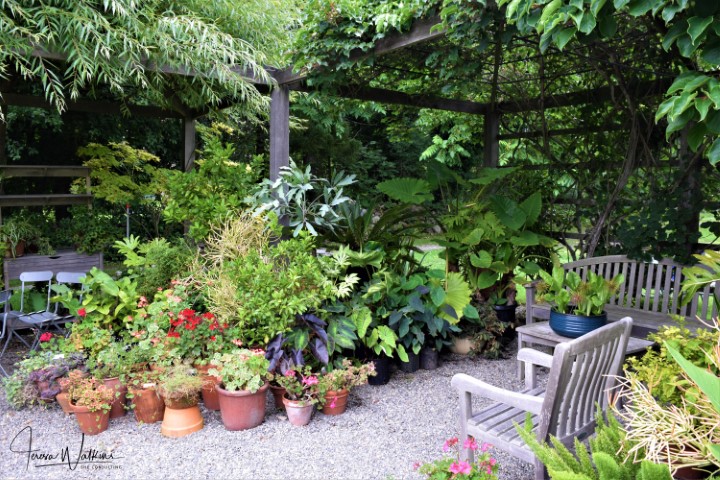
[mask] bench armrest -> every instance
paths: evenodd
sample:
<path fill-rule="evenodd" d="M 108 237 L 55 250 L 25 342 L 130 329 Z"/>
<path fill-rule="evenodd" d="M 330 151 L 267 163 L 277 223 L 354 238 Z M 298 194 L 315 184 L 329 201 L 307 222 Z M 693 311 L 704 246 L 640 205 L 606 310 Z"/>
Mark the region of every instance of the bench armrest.
<path fill-rule="evenodd" d="M 523 348 L 518 351 L 517 359 L 524 362 L 542 366 L 548 368 L 552 367 L 553 356 L 543 352 L 530 348 Z"/>
<path fill-rule="evenodd" d="M 451 385 L 461 393 L 469 393 L 479 395 L 492 400 L 539 415 L 541 412 L 544 398 L 528 394 L 506 390 L 489 384 L 471 376 L 464 374 L 455 374 L 451 381 Z"/>

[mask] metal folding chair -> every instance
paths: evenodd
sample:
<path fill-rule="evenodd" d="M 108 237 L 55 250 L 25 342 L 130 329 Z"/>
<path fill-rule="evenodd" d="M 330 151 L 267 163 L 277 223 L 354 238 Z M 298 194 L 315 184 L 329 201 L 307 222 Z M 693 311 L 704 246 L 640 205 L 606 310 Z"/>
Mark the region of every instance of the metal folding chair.
<path fill-rule="evenodd" d="M 51 327 L 53 322 L 59 318 L 56 312 L 51 309 L 52 285 L 53 271 L 35 271 L 33 272 L 24 272 L 20 274 L 21 288 L 20 313 L 17 317 L 17 321 L 26 328 L 32 328 L 35 332 L 35 338 L 30 348 L 33 349 L 37 347 L 41 334 Z M 29 283 L 37 285 L 47 283 L 47 293 L 45 309 L 29 313 L 22 313 L 24 309 L 25 291 L 30 289 Z"/>
<path fill-rule="evenodd" d="M 82 280 L 87 274 L 87 272 L 58 272 L 55 276 L 56 284 L 52 286 L 53 291 L 61 295 L 65 295 L 67 291 L 73 296 L 77 295 L 77 299 L 81 304 L 85 290 Z M 66 323 L 73 323 L 78 320 L 75 316 L 67 312 L 60 312 L 60 301 L 55 304 L 55 312 L 57 319 L 53 321 L 51 325 L 59 332 L 64 332 L 66 328 Z"/>

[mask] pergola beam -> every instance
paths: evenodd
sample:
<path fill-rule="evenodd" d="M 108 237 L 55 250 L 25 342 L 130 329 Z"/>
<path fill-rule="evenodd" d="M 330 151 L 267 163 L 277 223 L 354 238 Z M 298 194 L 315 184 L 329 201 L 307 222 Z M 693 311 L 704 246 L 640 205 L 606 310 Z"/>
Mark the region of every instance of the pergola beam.
<path fill-rule="evenodd" d="M 93 100 L 81 99 L 67 101 L 67 111 L 83 112 L 87 113 L 119 115 L 129 113 L 134 116 L 154 118 L 184 118 L 182 114 L 177 111 L 151 106 L 128 105 L 122 108 L 120 104 Z M 49 110 L 56 109 L 44 98 L 39 96 L 20 94 L 8 92 L 2 92 L 2 98 L 0 98 L 0 104 L 4 105 L 26 107 L 39 108 Z"/>
<path fill-rule="evenodd" d="M 400 49 L 439 38 L 445 35 L 446 31 L 438 28 L 433 31 L 433 28 L 441 24 L 440 17 L 433 17 L 428 19 L 422 19 L 415 21 L 408 32 L 391 35 L 376 41 L 374 48 L 370 51 L 365 51 L 361 49 L 352 50 L 349 56 L 351 61 L 356 61 L 368 57 L 372 55 L 379 56 L 393 52 Z M 284 69 L 270 72 L 279 85 L 289 85 L 304 81 L 307 77 L 307 73 L 294 73 L 291 67 Z"/>

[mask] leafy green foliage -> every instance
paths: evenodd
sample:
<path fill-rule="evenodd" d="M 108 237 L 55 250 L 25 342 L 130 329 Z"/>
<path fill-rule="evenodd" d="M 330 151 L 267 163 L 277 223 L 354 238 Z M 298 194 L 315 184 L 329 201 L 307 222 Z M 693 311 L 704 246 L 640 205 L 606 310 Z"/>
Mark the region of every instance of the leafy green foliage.
<path fill-rule="evenodd" d="M 110 248 L 116 240 L 123 237 L 125 233 L 124 222 L 124 208 L 116 207 L 117 208 L 104 207 L 99 204 L 95 204 L 92 209 L 85 206 L 74 206 L 70 207 L 71 216 L 61 220 L 59 229 L 62 234 L 58 240 L 63 244 L 74 245 L 78 252 L 87 253 L 104 252 L 105 260 L 112 259 Z"/>
<path fill-rule="evenodd" d="M 243 9 L 233 8 L 229 2 L 181 2 L 171 8 L 161 0 L 138 2 L 131 0 L 115 0 L 99 3 L 87 0 L 64 0 L 47 4 L 8 0 L 0 11 L 0 41 L 5 47 L 0 55 L 3 77 L 14 72 L 41 85 L 46 99 L 60 111 L 65 110 L 68 101 L 97 86 L 106 86 L 119 98 L 138 96 L 154 104 L 172 107 L 175 96 L 167 92 L 177 92 L 184 104 L 192 108 L 200 108 L 229 97 L 244 101 L 249 110 L 261 111 L 266 101 L 255 88 L 230 66 L 249 71 L 256 77 L 267 80 L 268 76 L 262 68 L 267 58 L 259 48 L 278 48 L 273 42 L 287 40 L 285 27 L 296 19 L 295 3 L 275 0 L 254 0 Z M 43 49 L 66 61 L 58 61 L 31 54 L 35 48 Z M 275 39 L 262 40 L 267 29 L 281 35 Z M 182 74 L 169 77 L 161 69 Z M 248 43 L 248 39 L 257 40 L 255 44 Z M 196 72 L 191 78 L 185 72 Z"/>
<path fill-rule="evenodd" d="M 684 278 L 682 285 L 683 303 L 687 304 L 699 290 L 712 283 L 720 281 L 720 252 L 710 250 L 706 250 L 703 254 L 695 255 L 695 258 L 699 261 L 700 265 L 692 267 L 687 267 L 682 270 Z M 720 294 L 716 288 L 714 292 L 715 302 L 720 301 Z"/>
<path fill-rule="evenodd" d="M 125 258 L 123 262 L 128 269 L 128 274 L 134 276 L 137 282 L 137 294 L 151 299 L 157 289 L 167 287 L 172 280 L 187 276 L 194 253 L 187 244 L 181 241 L 172 243 L 163 238 L 159 238 L 143 243 L 136 237 L 131 235 L 131 237 L 115 243 L 115 247 Z"/>
<path fill-rule="evenodd" d="M 167 220 L 178 223 L 189 222 L 189 236 L 198 241 L 204 239 L 213 228 L 217 228 L 231 216 L 247 208 L 246 198 L 261 176 L 263 170 L 260 166 L 263 161 L 261 156 L 256 157 L 249 163 L 244 164 L 231 161 L 235 148 L 231 145 L 223 142 L 221 134 L 225 126 L 216 124 L 211 127 L 200 129 L 204 145 L 196 164 L 196 168 L 190 172 L 166 171 L 166 188 L 167 204 L 163 214 Z"/>
<path fill-rule="evenodd" d="M 624 276 L 620 273 L 611 279 L 607 279 L 591 271 L 587 272 L 587 280 L 583 280 L 577 272 L 567 271 L 560 265 L 556 264 L 551 272 L 539 271 L 542 281 L 537 286 L 538 300 L 542 302 L 554 302 L 554 309 L 560 313 L 590 316 L 601 315 L 610 298 L 617 293 L 624 280 Z"/>
<path fill-rule="evenodd" d="M 705 1 L 692 2 L 686 1 L 644 0 L 640 1 L 618 0 L 613 1 L 597 0 L 589 2 L 553 0 L 545 0 L 539 3 L 532 0 L 499 0 L 498 5 L 504 7 L 507 19 L 525 33 L 533 30 L 540 34 L 540 50 L 545 51 L 553 44 L 562 50 L 574 38 L 584 41 L 600 38 L 610 38 L 616 36 L 618 14 L 626 14 L 632 17 L 650 16 L 665 24 L 661 46 L 667 51 L 672 51 L 689 60 L 667 92 L 668 98 L 657 108 L 656 121 L 666 116 L 668 122 L 666 133 L 667 137 L 685 128 L 690 128 L 689 145 L 693 151 L 703 151 L 713 166 L 720 161 L 720 130 L 716 126 L 720 113 L 720 81 L 702 72 L 707 68 L 714 68 L 720 65 L 720 32 L 716 26 L 715 15 L 720 14 L 720 7 L 715 2 Z"/>
<path fill-rule="evenodd" d="M 345 176 L 343 172 L 339 172 L 329 179 L 318 177 L 311 173 L 311 167 L 307 166 L 304 170 L 292 163 L 289 167 L 281 167 L 279 178 L 275 180 L 265 179 L 252 197 L 251 202 L 255 207 L 258 214 L 269 211 L 274 213 L 280 218 L 286 217 L 293 236 L 297 237 L 301 232 L 306 231 L 315 236 L 321 232 L 334 231 L 340 218 L 337 209 L 342 205 L 349 202 L 350 198 L 344 194 L 344 189 L 354 183 L 354 175 Z"/>
<path fill-rule="evenodd" d="M 589 440 L 590 452 L 585 444 L 576 438 L 574 444 L 575 455 L 555 437 L 550 437 L 551 445 L 539 442 L 532 429 L 532 424 L 529 417 L 524 427 L 516 424 L 516 429 L 523 440 L 547 468 L 550 477 L 554 480 L 602 480 L 606 479 L 627 480 L 647 480 L 651 479 L 664 480 L 671 480 L 670 470 L 666 464 L 656 464 L 646 460 L 635 464 L 628 454 L 632 444 L 626 440 L 626 434 L 620 422 L 612 415 L 607 415 L 607 422 L 599 408 L 596 417 L 596 436 Z"/>
<path fill-rule="evenodd" d="M 720 332 L 703 329 L 697 329 L 694 333 L 682 326 L 667 326 L 660 329 L 649 338 L 658 343 L 660 347 L 658 351 L 650 350 L 641 359 L 631 358 L 627 362 L 631 370 L 629 374 L 645 384 L 647 388 L 656 399 L 663 404 L 668 403 L 675 405 L 681 405 L 685 402 L 694 402 L 700 393 L 696 387 L 682 375 L 681 367 L 673 359 L 667 348 L 668 345 L 693 364 L 712 371 L 717 375 L 720 374 L 720 366 L 714 364 L 705 353 L 711 350 L 720 340 Z"/>

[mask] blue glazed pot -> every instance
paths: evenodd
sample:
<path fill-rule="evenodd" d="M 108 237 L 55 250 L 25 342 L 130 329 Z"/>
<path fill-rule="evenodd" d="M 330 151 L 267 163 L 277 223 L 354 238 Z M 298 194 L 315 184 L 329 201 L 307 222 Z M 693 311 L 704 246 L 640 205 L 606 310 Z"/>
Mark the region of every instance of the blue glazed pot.
<path fill-rule="evenodd" d="M 550 327 L 556 334 L 571 338 L 577 338 L 591 331 L 604 326 L 607 322 L 607 315 L 604 311 L 601 315 L 593 316 L 586 316 L 560 313 L 552 309 L 550 313 L 550 319 L 549 323 Z"/>

